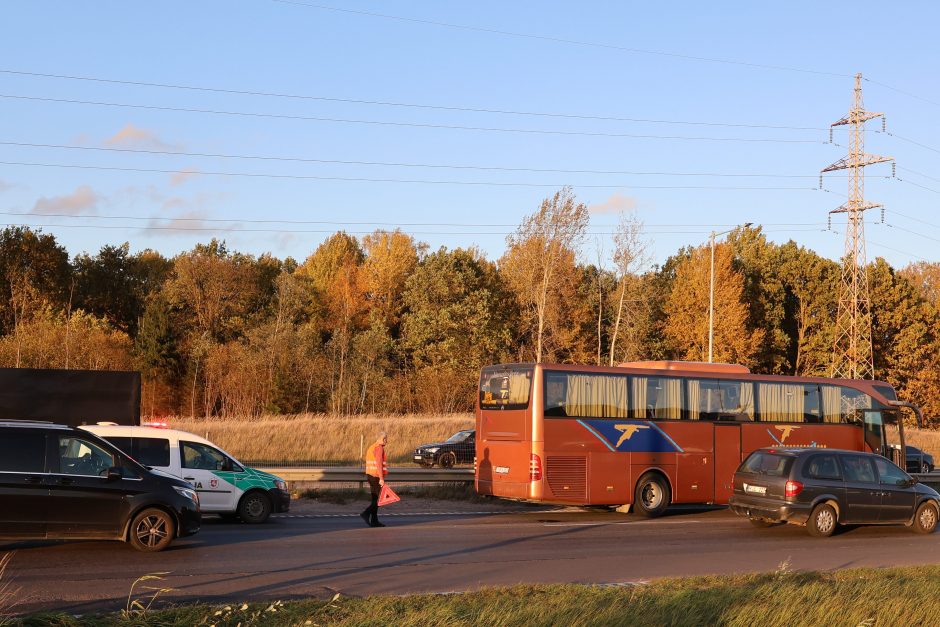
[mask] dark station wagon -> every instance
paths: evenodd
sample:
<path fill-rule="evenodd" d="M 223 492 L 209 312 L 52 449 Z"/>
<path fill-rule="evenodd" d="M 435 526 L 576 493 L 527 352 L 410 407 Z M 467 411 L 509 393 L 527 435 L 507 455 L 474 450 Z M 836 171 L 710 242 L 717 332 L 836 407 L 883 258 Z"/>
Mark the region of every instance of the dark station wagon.
<path fill-rule="evenodd" d="M 475 430 L 465 430 L 456 433 L 443 442 L 431 444 L 424 444 L 414 449 L 413 461 L 421 466 L 429 468 L 436 464 L 443 468 L 450 468 L 459 464 L 472 464 L 475 454 Z"/>
<path fill-rule="evenodd" d="M 781 521 L 805 526 L 811 535 L 824 537 L 832 535 L 839 524 L 904 524 L 921 533 L 931 533 L 936 529 L 940 515 L 940 495 L 934 490 L 918 482 L 900 468 L 882 456 L 864 452 L 812 448 L 796 449 L 761 449 L 751 454 L 736 471 L 730 506 L 736 514 L 747 517 L 755 526 L 765 527 Z"/>

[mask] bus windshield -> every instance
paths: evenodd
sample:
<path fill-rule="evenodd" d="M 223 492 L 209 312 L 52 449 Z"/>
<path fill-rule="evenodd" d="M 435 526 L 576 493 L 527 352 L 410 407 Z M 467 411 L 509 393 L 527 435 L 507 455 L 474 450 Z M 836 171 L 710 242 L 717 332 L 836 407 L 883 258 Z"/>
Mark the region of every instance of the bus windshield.
<path fill-rule="evenodd" d="M 533 368 L 526 366 L 497 366 L 484 368 L 481 375 L 480 392 L 480 407 L 484 409 L 524 409 L 528 407 L 532 384 L 532 378 Z"/>

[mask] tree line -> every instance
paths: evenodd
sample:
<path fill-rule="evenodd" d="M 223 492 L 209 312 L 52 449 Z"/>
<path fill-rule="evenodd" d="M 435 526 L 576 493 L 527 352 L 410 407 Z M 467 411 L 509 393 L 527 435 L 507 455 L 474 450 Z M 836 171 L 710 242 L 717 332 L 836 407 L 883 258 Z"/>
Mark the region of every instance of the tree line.
<path fill-rule="evenodd" d="M 392 413 L 465 411 L 473 407 L 479 369 L 486 364 L 515 361 L 612 364 L 643 359 L 707 359 L 710 250 L 704 245 L 683 247 L 659 266 L 649 266 L 641 223 L 631 214 L 622 215 L 611 243 L 611 263 L 587 259 L 588 210 L 567 187 L 547 199 L 510 235 L 501 258 L 489 261 L 477 248 L 434 249 L 399 231 L 378 231 L 360 238 L 337 231 L 302 261 L 241 254 L 215 239 L 169 259 L 151 249 L 131 254 L 127 243 L 72 257 L 53 235 L 25 227 L 7 227 L 0 235 L 0 287 L 9 296 L 0 303 L 0 367 L 138 369 L 143 376 L 143 412 L 150 415 L 251 416 L 266 413 Z M 741 227 L 715 248 L 714 361 L 745 364 L 757 373 L 826 376 L 829 372 L 840 281 L 840 265 L 794 243 L 770 243 L 759 227 Z M 940 416 L 940 263 L 920 262 L 897 270 L 880 258 L 869 264 L 876 377 L 894 385 L 901 397 L 923 406 L 927 416 Z"/>

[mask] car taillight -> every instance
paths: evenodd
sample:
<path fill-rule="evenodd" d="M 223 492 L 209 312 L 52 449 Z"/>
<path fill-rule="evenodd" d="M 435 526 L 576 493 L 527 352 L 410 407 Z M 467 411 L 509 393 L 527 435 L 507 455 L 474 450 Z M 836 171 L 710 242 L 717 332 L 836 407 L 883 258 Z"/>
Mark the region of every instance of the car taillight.
<path fill-rule="evenodd" d="M 540 481 L 542 478 L 542 467 L 541 460 L 539 456 L 535 454 L 530 454 L 530 481 Z"/>
<path fill-rule="evenodd" d="M 785 497 L 792 497 L 798 495 L 802 490 L 804 486 L 801 482 L 795 481 L 787 481 L 785 485 Z"/>

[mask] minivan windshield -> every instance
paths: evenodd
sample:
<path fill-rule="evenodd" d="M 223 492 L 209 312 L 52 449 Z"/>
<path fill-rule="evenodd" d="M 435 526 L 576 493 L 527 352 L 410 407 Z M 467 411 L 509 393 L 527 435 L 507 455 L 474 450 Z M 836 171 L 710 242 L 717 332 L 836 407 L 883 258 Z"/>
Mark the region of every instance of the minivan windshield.
<path fill-rule="evenodd" d="M 783 476 L 789 473 L 790 466 L 792 465 L 793 457 L 760 451 L 756 451 L 749 456 L 741 466 L 740 471 L 755 474 L 760 474 L 772 476 Z"/>

